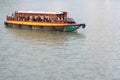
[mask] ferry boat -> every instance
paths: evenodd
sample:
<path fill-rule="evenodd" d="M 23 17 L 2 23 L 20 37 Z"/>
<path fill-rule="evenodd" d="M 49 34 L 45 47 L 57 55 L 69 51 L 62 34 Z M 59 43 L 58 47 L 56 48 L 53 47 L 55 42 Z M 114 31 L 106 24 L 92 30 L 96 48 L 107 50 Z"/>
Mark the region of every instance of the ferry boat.
<path fill-rule="evenodd" d="M 84 28 L 85 28 L 85 24 L 76 24 L 76 23 L 73 18 L 71 18 L 67 17 L 67 12 L 63 11 L 57 12 L 44 12 L 28 11 L 14 11 L 16 12 L 12 13 L 12 15 L 6 17 L 6 21 L 3 23 L 7 26 L 19 28 L 31 29 L 36 30 L 41 30 L 56 31 L 74 31 L 81 27 Z"/>

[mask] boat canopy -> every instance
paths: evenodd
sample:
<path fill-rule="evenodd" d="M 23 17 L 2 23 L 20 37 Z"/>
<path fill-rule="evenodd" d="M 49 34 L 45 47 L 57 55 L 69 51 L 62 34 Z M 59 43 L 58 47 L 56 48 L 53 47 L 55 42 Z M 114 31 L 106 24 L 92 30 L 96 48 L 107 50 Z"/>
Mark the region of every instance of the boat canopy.
<path fill-rule="evenodd" d="M 61 12 L 63 11 L 57 12 L 43 12 L 31 11 L 16 11 L 16 13 L 24 13 L 37 14 L 65 14 L 66 13 L 67 15 L 67 12 Z"/>

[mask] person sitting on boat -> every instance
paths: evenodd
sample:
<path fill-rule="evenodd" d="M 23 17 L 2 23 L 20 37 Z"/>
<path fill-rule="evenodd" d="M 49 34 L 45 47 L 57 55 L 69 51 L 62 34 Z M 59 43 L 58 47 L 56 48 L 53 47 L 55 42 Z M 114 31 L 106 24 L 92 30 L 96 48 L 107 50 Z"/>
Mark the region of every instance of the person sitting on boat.
<path fill-rule="evenodd" d="M 32 21 L 33 19 L 33 17 L 31 15 L 29 18 L 29 21 Z"/>

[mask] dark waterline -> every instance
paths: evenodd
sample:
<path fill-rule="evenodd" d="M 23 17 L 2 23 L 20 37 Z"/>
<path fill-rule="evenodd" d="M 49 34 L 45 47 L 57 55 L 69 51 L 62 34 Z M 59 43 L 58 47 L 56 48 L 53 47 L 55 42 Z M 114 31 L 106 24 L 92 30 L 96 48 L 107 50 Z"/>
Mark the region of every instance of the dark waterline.
<path fill-rule="evenodd" d="M 76 1 L 70 0 L 51 0 L 53 1 L 45 0 L 0 0 L 0 56 L 0 80 L 120 80 L 120 44 L 120 21 L 120 1 L 118 0 L 80 0 Z M 69 16 L 73 18 L 79 23 L 86 23 L 87 26 L 86 29 L 80 29 L 75 32 L 58 32 L 42 31 L 38 31 L 19 29 L 5 27 L 4 22 L 6 15 L 10 14 L 17 10 L 22 10 L 45 11 L 67 11 L 69 12 Z"/>

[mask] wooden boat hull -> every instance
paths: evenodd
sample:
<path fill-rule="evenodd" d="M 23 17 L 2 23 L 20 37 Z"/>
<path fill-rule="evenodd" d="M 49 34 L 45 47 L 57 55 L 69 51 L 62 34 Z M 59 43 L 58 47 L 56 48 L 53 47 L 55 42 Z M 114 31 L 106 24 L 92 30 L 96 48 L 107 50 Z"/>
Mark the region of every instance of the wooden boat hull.
<path fill-rule="evenodd" d="M 52 22 L 54 23 L 48 22 L 37 22 L 23 21 L 16 21 L 8 20 L 10 21 L 6 21 L 5 24 L 7 26 L 13 27 L 16 28 L 30 29 L 37 30 L 41 30 L 54 31 L 74 31 L 78 29 L 79 27 L 83 27 L 84 29 L 85 25 L 86 24 L 82 25 L 84 24 L 74 24 L 62 23 L 58 23 Z"/>

